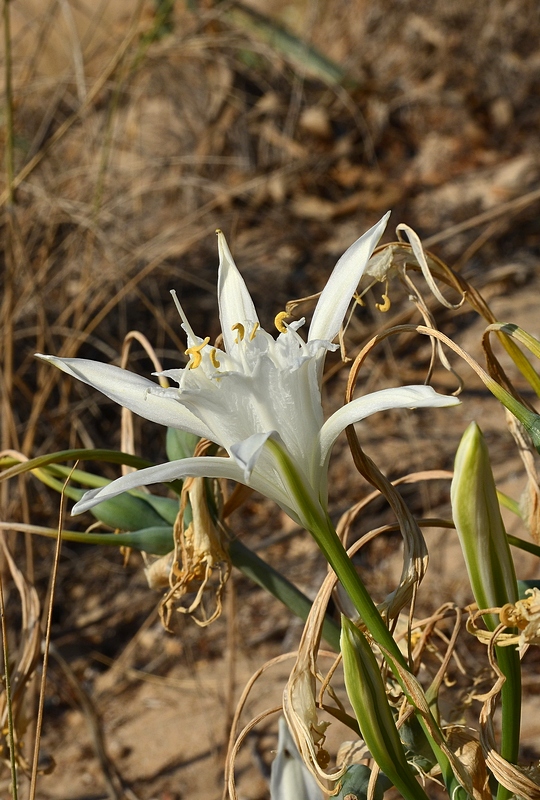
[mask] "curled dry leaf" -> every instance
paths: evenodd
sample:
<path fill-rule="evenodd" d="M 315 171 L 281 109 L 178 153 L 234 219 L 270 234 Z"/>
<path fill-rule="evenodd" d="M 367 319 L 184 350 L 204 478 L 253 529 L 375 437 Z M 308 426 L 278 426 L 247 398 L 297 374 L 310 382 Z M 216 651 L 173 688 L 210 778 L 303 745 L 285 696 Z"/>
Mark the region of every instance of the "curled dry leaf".
<path fill-rule="evenodd" d="M 455 305 L 446 300 L 438 288 L 433 278 L 432 272 L 433 266 L 438 266 L 442 262 L 437 262 L 431 254 L 425 253 L 420 239 L 414 230 L 404 224 L 400 224 L 397 228 L 398 235 L 403 231 L 409 240 L 416 262 L 420 268 L 425 279 L 431 291 L 438 301 L 445 307 L 449 309 L 456 309 L 460 307 L 466 299 L 463 293 L 460 301 Z"/>
<path fill-rule="evenodd" d="M 149 588 L 155 590 L 163 589 L 169 585 L 171 570 L 174 558 L 174 551 L 158 558 L 151 559 L 147 556 L 144 569 Z"/>
<path fill-rule="evenodd" d="M 329 755 L 324 746 L 326 729 L 329 724 L 318 719 L 315 695 L 317 679 L 322 680 L 316 662 L 324 617 L 329 599 L 337 579 L 333 571 L 326 578 L 315 600 L 305 625 L 295 664 L 291 672 L 284 692 L 283 709 L 286 720 L 301 756 L 323 790 L 328 792 L 327 781 L 336 782 L 342 777 L 346 770 L 344 765 L 336 772 L 330 773 L 326 771 L 329 764 Z"/>
<path fill-rule="evenodd" d="M 521 655 L 526 650 L 528 645 L 540 645 L 540 591 L 537 587 L 526 590 L 526 598 L 518 601 L 514 604 L 508 604 L 503 607 L 500 612 L 501 623 L 509 627 L 517 627 L 520 632 L 519 636 L 513 638 L 513 643 L 519 642 L 519 651 Z"/>
<path fill-rule="evenodd" d="M 530 438 L 523 427 L 510 412 L 506 409 L 506 423 L 515 442 L 527 476 L 527 483 L 520 499 L 520 505 L 523 519 L 535 544 L 540 544 L 540 482 L 536 466 L 536 459 L 537 455 Z"/>
<path fill-rule="evenodd" d="M 209 510 L 206 492 L 206 478 L 187 478 L 184 483 L 179 511 L 174 526 L 175 549 L 169 576 L 170 590 L 162 601 L 161 611 L 163 622 L 167 628 L 174 609 L 192 616 L 196 623 L 205 627 L 220 617 L 222 606 L 222 593 L 231 571 L 231 561 L 227 551 L 224 530 L 216 525 Z M 204 602 L 208 595 L 213 595 L 214 609 L 208 616 Z M 184 515 L 189 502 L 192 513 L 192 520 L 186 527 Z M 195 593 L 195 598 L 187 607 L 182 605 L 182 601 L 189 593 Z M 198 608 L 201 613 L 200 617 L 194 615 Z M 157 581 L 158 569 L 154 576 Z"/>
<path fill-rule="evenodd" d="M 490 648 L 495 639 L 498 647 L 517 646 L 521 657 L 530 645 L 540 645 L 540 590 L 533 588 L 526 591 L 527 597 L 514 603 L 508 603 L 501 607 L 475 610 L 470 616 L 467 622 L 467 631 Z M 493 631 L 488 631 L 478 626 L 477 622 L 486 614 L 499 614 L 501 625 Z M 518 628 L 519 634 L 504 632 L 504 628 Z"/>
<path fill-rule="evenodd" d="M 492 800 L 492 796 L 489 784 L 489 779 L 485 761 L 480 743 L 477 738 L 476 732 L 463 727 L 455 727 L 448 734 L 448 745 L 466 768 L 472 780 L 473 785 L 475 789 L 475 798 L 480 798 L 483 800 Z"/>

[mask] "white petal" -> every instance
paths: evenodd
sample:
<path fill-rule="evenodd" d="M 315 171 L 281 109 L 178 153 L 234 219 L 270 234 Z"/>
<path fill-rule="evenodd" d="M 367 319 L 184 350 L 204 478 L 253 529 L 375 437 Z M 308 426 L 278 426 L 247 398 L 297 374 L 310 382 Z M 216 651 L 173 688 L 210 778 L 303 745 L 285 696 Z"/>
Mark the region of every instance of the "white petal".
<path fill-rule="evenodd" d="M 88 492 L 74 506 L 71 513 L 75 515 L 84 512 L 104 500 L 109 499 L 127 491 L 143 486 L 180 479 L 187 477 L 206 477 L 225 478 L 241 482 L 244 475 L 233 459 L 213 457 L 201 457 L 181 459 L 150 467 L 126 474 L 105 486 Z"/>
<path fill-rule="evenodd" d="M 272 432 L 257 433 L 242 441 L 231 446 L 230 449 L 232 455 L 239 467 L 243 470 L 244 480 L 247 483 L 255 466 L 265 444 Z"/>
<path fill-rule="evenodd" d="M 270 793 L 271 800 L 322 800 L 322 793 L 312 775 L 302 760 L 285 720 L 282 716 L 279 721 L 279 733 L 277 754 L 271 766 Z"/>
<path fill-rule="evenodd" d="M 195 435 L 213 439 L 212 434 L 208 428 L 179 402 L 171 397 L 156 395 L 149 391 L 158 388 L 155 383 L 136 374 L 118 367 L 90 360 L 74 358 L 63 359 L 53 356 L 36 354 L 38 358 L 50 362 L 66 373 L 97 389 L 112 400 L 147 419 L 169 427 L 178 428 Z"/>
<path fill-rule="evenodd" d="M 329 418 L 323 426 L 320 432 L 320 465 L 325 464 L 331 449 L 340 432 L 347 426 L 360 421 L 377 412 L 397 408 L 440 407 L 456 405 L 460 403 L 459 398 L 437 394 L 431 386 L 414 385 L 386 389 L 372 393 L 357 399 L 342 407 Z"/>
<path fill-rule="evenodd" d="M 338 333 L 351 299 L 362 276 L 368 261 L 372 253 L 384 231 L 391 212 L 388 212 L 381 220 L 354 243 L 341 257 L 337 263 L 318 301 L 311 323 L 308 336 L 309 340 L 318 339 L 332 341 Z"/>
<path fill-rule="evenodd" d="M 106 499 L 112 498 L 124 492 L 143 486 L 191 477 L 223 478 L 246 484 L 243 470 L 233 458 L 209 457 L 198 457 L 177 460 L 132 472 L 120 477 L 106 486 L 87 492 L 74 506 L 71 513 L 75 515 L 84 512 Z M 281 485 L 275 473 L 254 470 L 249 481 L 249 486 L 278 503 L 293 520 L 299 523 L 299 517 L 294 508 L 294 504 Z"/>
<path fill-rule="evenodd" d="M 218 278 L 218 297 L 219 313 L 226 351 L 231 352 L 238 333 L 232 331 L 232 327 L 238 323 L 243 325 L 247 322 L 254 323 L 259 320 L 251 297 L 244 281 L 236 266 L 223 233 L 218 230 L 218 248 L 220 260 Z"/>

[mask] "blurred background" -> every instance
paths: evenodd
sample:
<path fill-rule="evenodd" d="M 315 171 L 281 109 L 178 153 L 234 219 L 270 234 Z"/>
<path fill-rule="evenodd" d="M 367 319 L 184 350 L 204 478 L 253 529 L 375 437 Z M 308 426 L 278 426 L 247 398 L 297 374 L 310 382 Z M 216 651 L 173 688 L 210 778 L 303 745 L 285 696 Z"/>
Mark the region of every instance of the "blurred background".
<path fill-rule="evenodd" d="M 432 251 L 466 275 L 492 304 L 499 319 L 517 322 L 538 337 L 540 121 L 540 8 L 534 0 L 310 0 L 227 2 L 164 0 L 4 0 L 2 143 L 6 166 L 0 177 L 3 271 L 1 279 L 1 448 L 31 456 L 72 447 L 120 447 L 120 412 L 108 400 L 32 358 L 35 351 L 118 363 L 124 335 L 134 328 L 147 335 L 166 369 L 185 362 L 183 333 L 168 291 L 175 288 L 197 334 L 214 338 L 219 332 L 216 303 L 217 250 L 214 229 L 222 228 L 267 329 L 288 300 L 319 292 L 340 254 L 388 209 L 394 210 L 384 241 L 392 241 L 397 223 L 412 225 Z M 58 800 L 123 796 L 118 774 L 136 798 L 220 798 L 227 725 L 239 688 L 264 659 L 295 648 L 302 629 L 278 603 L 236 575 L 225 616 L 203 631 L 181 616 L 174 635 L 164 633 L 154 612 L 160 595 L 148 589 L 140 558 L 66 544 L 61 553 L 52 637 L 59 656 L 50 669 L 43 751 L 56 770 L 40 780 L 38 796 Z M 467 372 L 466 401 L 449 423 L 444 412 L 389 412 L 358 428 L 368 452 L 392 478 L 422 468 L 450 469 L 465 422 L 475 417 L 483 426 L 505 491 L 519 493 L 521 467 L 496 405 Z M 309 541 L 270 503 L 252 496 L 235 519 L 235 531 L 312 597 L 324 575 L 324 564 Z M 424 381 L 430 354 L 427 342 L 405 339 L 376 351 L 362 380 L 362 390 Z M 58 496 L 30 480 L 1 488 L 2 519 L 57 525 Z M 431 611 L 447 599 L 468 603 L 453 544 L 437 535 L 426 602 Z M 266 773 L 276 720 L 250 739 L 239 760 L 239 783 L 245 800 L 268 797 Z M 399 537 L 378 539 L 362 562 L 369 588 L 383 596 L 399 575 Z M 356 475 L 344 439 L 338 443 L 331 478 L 331 507 L 336 518 L 369 489 Z M 48 541 L 27 542 L 11 533 L 10 546 L 43 597 L 48 586 L 52 547 Z M 353 317 L 346 344 L 352 356 L 383 322 L 375 307 L 385 287 L 375 287 Z M 480 358 L 480 325 L 465 307 L 457 312 L 436 309 L 443 330 Z M 137 452 L 147 459 L 164 460 L 165 432 L 140 419 L 136 423 Z M 443 514 L 449 486 L 445 482 L 406 496 L 415 511 Z M 262 682 L 249 712 L 279 704 L 287 663 Z M 348 371 L 336 354 L 325 389 L 329 410 L 341 404 Z M 384 325 L 417 319 L 405 293 L 397 287 Z M 531 757 L 538 757 L 538 710 L 531 695 L 528 739 Z M 382 501 L 358 526 L 358 533 L 392 520 Z M 8 590 L 9 619 L 16 644 L 22 617 L 17 594 Z M 146 375 L 154 370 L 146 353 L 134 345 L 129 368 Z M 446 393 L 457 388 L 451 374 L 440 373 L 434 385 Z M 66 678 L 62 659 L 82 686 L 83 698 Z M 105 464 L 100 473 L 114 478 L 117 469 Z"/>

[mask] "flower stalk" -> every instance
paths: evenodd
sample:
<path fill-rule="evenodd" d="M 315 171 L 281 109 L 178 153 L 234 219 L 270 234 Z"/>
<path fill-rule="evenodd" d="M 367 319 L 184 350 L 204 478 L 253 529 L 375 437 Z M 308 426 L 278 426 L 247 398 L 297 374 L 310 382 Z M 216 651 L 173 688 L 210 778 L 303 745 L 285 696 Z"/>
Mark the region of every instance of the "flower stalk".
<path fill-rule="evenodd" d="M 327 513 L 311 495 L 297 473 L 294 465 L 276 441 L 269 440 L 266 445 L 273 449 L 298 506 L 302 511 L 302 522 L 312 535 L 324 556 L 336 574 L 373 639 L 380 648 L 386 661 L 415 712 L 433 751 L 449 792 L 461 791 L 461 783 L 447 756 L 440 746 L 444 739 L 426 700 L 421 710 L 413 697 L 413 692 L 419 690 L 419 686 L 410 671 L 406 661 L 342 544 Z"/>

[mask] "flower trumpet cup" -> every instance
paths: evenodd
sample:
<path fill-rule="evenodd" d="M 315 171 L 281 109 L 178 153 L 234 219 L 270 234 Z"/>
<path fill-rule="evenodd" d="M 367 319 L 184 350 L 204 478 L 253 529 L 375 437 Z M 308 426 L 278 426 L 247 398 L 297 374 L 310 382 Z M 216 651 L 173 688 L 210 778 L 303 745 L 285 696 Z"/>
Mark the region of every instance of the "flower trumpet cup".
<path fill-rule="evenodd" d="M 72 509 L 79 514 L 105 499 L 140 486 L 191 476 L 226 478 L 243 483 L 276 501 L 294 520 L 309 528 L 304 504 L 282 468 L 283 455 L 303 485 L 304 492 L 324 515 L 327 503 L 327 472 L 330 450 L 342 429 L 378 411 L 394 408 L 455 405 L 458 399 L 439 395 L 429 386 L 409 386 L 382 390 L 357 399 L 343 407 L 325 421 L 321 399 L 321 381 L 326 353 L 337 348 L 333 342 L 339 331 L 352 296 L 387 223 L 389 213 L 359 239 L 340 258 L 318 300 L 306 341 L 297 332 L 305 320 L 286 323 L 284 312 L 276 315 L 277 339 L 261 328 L 251 296 L 234 262 L 223 234 L 218 230 L 219 267 L 217 293 L 224 347 L 212 347 L 209 338 L 197 337 L 174 294 L 187 338 L 187 367 L 167 370 L 161 374 L 178 385 L 174 388 L 162 388 L 154 382 L 114 366 L 83 359 L 63 359 L 52 356 L 38 356 L 105 394 L 111 399 L 147 419 L 209 439 L 222 447 L 229 457 L 198 457 L 169 462 L 125 475 L 105 487 L 88 492 Z"/>

